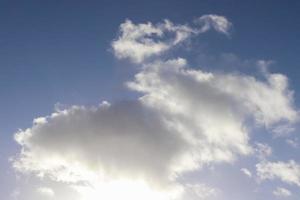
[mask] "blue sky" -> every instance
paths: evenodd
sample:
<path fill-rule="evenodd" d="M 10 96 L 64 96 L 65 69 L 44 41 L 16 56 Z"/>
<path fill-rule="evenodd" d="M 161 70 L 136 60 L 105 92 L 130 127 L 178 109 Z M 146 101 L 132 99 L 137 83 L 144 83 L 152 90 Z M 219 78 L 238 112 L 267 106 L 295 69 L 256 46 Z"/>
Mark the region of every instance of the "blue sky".
<path fill-rule="evenodd" d="M 300 30 L 300 3 L 296 1 L 236 1 L 230 0 L 218 1 L 214 0 L 159 1 L 31 1 L 15 2 L 2 0 L 0 4 L 0 22 L 1 26 L 0 37 L 0 97 L 0 177 L 0 192 L 4 199 L 29 199 L 39 198 L 34 188 L 40 188 L 39 192 L 48 194 L 47 198 L 62 199 L 64 193 L 56 191 L 61 182 L 46 177 L 41 180 L 30 171 L 25 176 L 12 167 L 14 162 L 8 159 L 20 154 L 21 145 L 14 140 L 14 134 L 20 129 L 33 128 L 32 120 L 38 117 L 48 116 L 55 111 L 55 107 L 69 111 L 73 105 L 96 106 L 104 100 L 114 105 L 124 101 L 136 102 L 137 98 L 149 93 L 155 96 L 157 88 L 150 91 L 146 88 L 128 89 L 124 83 L 130 81 L 142 87 L 142 83 L 134 79 L 135 74 L 146 73 L 141 66 L 156 65 L 169 65 L 168 60 L 180 58 L 185 59 L 189 70 L 200 70 L 217 74 L 216 83 L 223 82 L 227 74 L 237 74 L 237 83 L 241 77 L 252 76 L 265 85 L 264 76 L 269 77 L 274 73 L 283 74 L 288 80 L 288 88 L 284 97 L 290 99 L 286 93 L 294 90 L 293 101 L 284 108 L 290 112 L 295 111 L 299 108 L 300 58 L 297 54 L 300 50 L 299 40 Z M 258 144 L 268 145 L 272 150 L 272 154 L 262 160 L 254 155 L 238 155 L 234 162 L 210 163 L 181 177 L 184 181 L 208 185 L 223 194 L 222 198 L 213 195 L 212 199 L 260 199 L 281 198 L 296 199 L 300 192 L 299 186 L 296 182 L 283 180 L 275 173 L 265 180 L 261 180 L 256 165 L 260 163 L 267 165 L 282 162 L 283 165 L 293 159 L 299 168 L 295 177 L 300 178 L 298 134 L 298 121 L 294 122 L 282 112 L 278 119 L 289 122 L 284 127 L 294 131 L 279 137 L 274 133 L 275 125 L 267 127 L 265 122 L 261 124 L 254 124 L 256 113 L 248 111 L 247 116 L 253 114 L 254 118 L 242 122 L 248 130 L 249 144 L 256 151 L 261 148 Z M 179 45 L 171 45 L 166 52 L 160 53 L 136 63 L 130 60 L 134 55 L 117 56 L 118 50 L 112 46 L 112 42 L 121 38 L 120 25 L 129 19 L 136 25 L 151 22 L 154 26 L 168 19 L 176 25 L 186 25 L 199 31 L 193 21 L 211 14 L 224 17 L 232 26 L 228 27 L 228 34 L 223 34 L 210 24 L 215 22 L 207 22 L 211 26 L 209 31 L 195 34 Z M 258 62 L 263 60 L 268 67 L 267 75 L 261 72 L 263 67 Z M 170 75 L 179 76 L 178 81 L 187 78 L 182 74 L 177 74 L 171 70 Z M 239 96 L 241 92 L 236 88 L 227 95 Z M 251 172 L 251 177 L 246 176 L 240 171 L 243 167 Z M 50 197 L 45 187 L 54 191 L 55 195 Z M 276 188 L 280 188 L 281 196 L 273 194 Z M 291 194 L 284 197 L 282 189 L 288 190 Z M 182 68 L 181 64 L 172 60 L 176 63 L 170 64 Z M 145 110 L 137 108 L 137 115 Z M 277 100 L 270 98 L 270 105 Z M 62 187 L 69 191 L 69 184 Z M 267 117 L 271 118 L 272 114 L 267 113 Z M 73 136 L 83 137 L 78 133 Z M 13 197 L 14 192 L 20 194 Z M 170 38 L 176 31 L 171 32 Z M 156 109 L 164 105 L 157 105 Z M 79 145 L 78 149 L 85 148 Z"/>

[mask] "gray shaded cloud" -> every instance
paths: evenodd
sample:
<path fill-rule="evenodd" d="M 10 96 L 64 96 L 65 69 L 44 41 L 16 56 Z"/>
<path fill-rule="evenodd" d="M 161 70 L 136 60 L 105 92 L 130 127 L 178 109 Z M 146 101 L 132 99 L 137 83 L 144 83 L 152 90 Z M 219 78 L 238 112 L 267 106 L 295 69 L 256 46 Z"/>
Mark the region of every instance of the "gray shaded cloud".
<path fill-rule="evenodd" d="M 15 134 L 16 141 L 23 147 L 19 157 L 15 159 L 14 166 L 18 171 L 33 173 L 40 177 L 46 177 L 55 181 L 76 184 L 87 183 L 92 184 L 103 181 L 124 180 L 134 180 L 146 182 L 148 186 L 159 190 L 177 192 L 183 194 L 188 188 L 177 181 L 177 177 L 182 175 L 186 172 L 198 170 L 204 165 L 222 162 L 232 162 L 240 155 L 249 155 L 254 151 L 249 142 L 249 138 L 246 123 L 247 118 L 254 118 L 257 124 L 271 126 L 283 120 L 291 121 L 295 120 L 297 114 L 292 105 L 292 97 L 289 93 L 285 76 L 278 74 L 269 74 L 266 80 L 262 81 L 250 76 L 233 74 L 216 74 L 193 69 L 188 67 L 185 59 L 179 59 L 160 61 L 144 65 L 133 81 L 126 83 L 130 89 L 141 93 L 141 97 L 133 101 L 125 101 L 113 104 L 105 102 L 95 107 L 73 106 L 68 109 L 57 111 L 48 116 L 35 119 L 32 127 Z"/>

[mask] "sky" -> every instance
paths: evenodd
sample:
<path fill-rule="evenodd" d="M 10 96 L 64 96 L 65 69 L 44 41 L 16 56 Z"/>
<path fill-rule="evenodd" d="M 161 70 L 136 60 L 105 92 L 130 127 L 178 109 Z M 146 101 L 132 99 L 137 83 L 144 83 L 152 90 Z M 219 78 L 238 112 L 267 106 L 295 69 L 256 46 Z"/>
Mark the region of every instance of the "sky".
<path fill-rule="evenodd" d="M 300 195 L 300 140 L 299 135 L 300 77 L 299 58 L 300 46 L 300 5 L 299 1 L 259 0 L 244 1 L 232 0 L 169 0 L 161 1 L 155 0 L 89 1 L 15 1 L 1 0 L 0 6 L 0 197 L 9 200 L 67 200 L 119 200 L 123 199 L 168 200 L 248 200 L 283 199 L 298 200 Z"/>

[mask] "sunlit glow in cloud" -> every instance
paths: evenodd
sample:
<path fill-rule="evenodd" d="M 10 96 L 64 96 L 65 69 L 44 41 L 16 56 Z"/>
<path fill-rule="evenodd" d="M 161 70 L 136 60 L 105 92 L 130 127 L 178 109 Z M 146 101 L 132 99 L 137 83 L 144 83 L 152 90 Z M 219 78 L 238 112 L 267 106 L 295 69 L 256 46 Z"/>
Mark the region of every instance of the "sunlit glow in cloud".
<path fill-rule="evenodd" d="M 128 59 L 139 66 L 138 71 L 132 80 L 126 83 L 128 89 L 137 93 L 141 96 L 134 100 L 109 103 L 105 101 L 97 106 L 72 106 L 66 109 L 56 111 L 48 116 L 34 119 L 32 127 L 20 131 L 15 134 L 15 139 L 22 148 L 21 152 L 14 160 L 13 165 L 15 169 L 24 173 L 31 173 L 41 178 L 69 185 L 81 195 L 82 200 L 94 200 L 98 199 L 111 200 L 129 199 L 134 200 L 165 200 L 204 199 L 217 194 L 218 189 L 198 183 L 191 183 L 185 177 L 186 173 L 199 171 L 206 166 L 221 163 L 233 163 L 240 157 L 256 154 L 262 164 L 257 165 L 259 176 L 263 179 L 271 179 L 275 177 L 299 185 L 299 177 L 293 179 L 277 172 L 271 174 L 266 169 L 275 169 L 278 164 L 266 163 L 267 157 L 271 155 L 272 149 L 266 144 L 251 142 L 250 137 L 251 126 L 261 127 L 272 130 L 282 126 L 290 127 L 299 118 L 293 104 L 293 91 L 289 89 L 288 78 L 282 74 L 264 71 L 262 79 L 246 74 L 209 72 L 191 67 L 185 58 L 161 59 L 163 53 L 194 35 L 198 35 L 212 29 L 227 36 L 232 25 L 225 17 L 216 15 L 206 15 L 197 19 L 194 25 L 177 25 L 167 20 L 155 25 L 151 23 L 135 24 L 128 19 L 120 25 L 120 34 L 112 43 L 113 52 L 118 59 Z M 283 169 L 291 175 L 290 170 L 295 171 L 295 163 L 291 163 Z M 253 174 L 244 167 L 241 171 L 249 177 Z M 44 193 L 51 193 L 43 189 Z"/>
<path fill-rule="evenodd" d="M 174 195 L 178 191 L 173 192 L 167 191 L 163 191 L 155 190 L 151 188 L 145 183 L 140 181 L 124 180 L 118 180 L 116 181 L 98 182 L 92 185 L 92 187 L 82 186 L 75 186 L 74 189 L 80 193 L 82 200 L 96 200 L 100 199 L 111 200 L 116 200 L 125 199 L 138 200 L 142 199 L 147 200 L 165 200 L 174 199 Z"/>

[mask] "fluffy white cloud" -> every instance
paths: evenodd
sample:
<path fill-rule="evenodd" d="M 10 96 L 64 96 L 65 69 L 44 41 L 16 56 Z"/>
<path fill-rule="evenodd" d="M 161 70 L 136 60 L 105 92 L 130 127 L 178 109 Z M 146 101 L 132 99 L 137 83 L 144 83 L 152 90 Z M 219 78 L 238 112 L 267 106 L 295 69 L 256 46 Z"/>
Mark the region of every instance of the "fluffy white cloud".
<path fill-rule="evenodd" d="M 208 127 L 196 127 L 196 130 L 205 130 L 216 129 L 213 132 L 224 132 L 217 129 L 231 128 L 235 130 L 226 130 L 232 134 L 245 133 L 243 126 L 243 118 L 240 116 L 246 116 L 254 117 L 257 123 L 268 127 L 280 122 L 285 121 L 293 122 L 297 120 L 297 112 L 293 107 L 293 99 L 292 92 L 288 88 L 287 78 L 281 74 L 267 74 L 266 80 L 259 80 L 251 76 L 236 74 L 209 73 L 187 67 L 186 61 L 180 58 L 179 59 L 171 60 L 164 62 L 160 61 L 145 65 L 142 71 L 135 76 L 136 81 L 128 83 L 129 87 L 145 94 L 141 99 L 145 103 L 161 110 L 171 112 L 172 116 L 179 114 L 190 118 L 185 121 L 192 121 L 199 120 L 194 124 L 206 124 Z M 241 142 L 246 139 L 232 136 L 233 140 L 239 138 Z M 208 121 L 218 122 L 218 126 L 210 126 L 214 123 Z M 224 134 L 227 138 L 230 135 Z M 185 113 L 191 113 L 189 116 Z M 198 123 L 204 121 L 207 123 Z M 180 124 L 181 119 L 177 122 Z M 213 133 L 209 137 L 213 137 Z"/>
<path fill-rule="evenodd" d="M 291 159 L 289 162 L 280 162 L 282 161 L 276 162 L 268 162 L 266 161 L 259 163 L 256 165 L 258 177 L 262 180 L 269 180 L 278 179 L 286 183 L 290 184 L 294 184 L 300 187 L 300 165 Z"/>
<path fill-rule="evenodd" d="M 250 172 L 251 171 L 246 168 L 242 168 L 241 171 L 242 173 L 251 178 L 252 177 L 252 173 Z"/>
<path fill-rule="evenodd" d="M 222 16 L 212 15 L 205 15 L 196 20 L 198 27 L 192 27 L 188 25 L 176 25 L 168 20 L 164 20 L 164 22 L 155 25 L 149 22 L 147 23 L 134 24 L 131 20 L 127 20 L 120 25 L 120 34 L 118 38 L 112 42 L 112 47 L 115 54 L 117 58 L 128 58 L 132 61 L 136 63 L 140 63 L 149 57 L 155 55 L 159 55 L 164 52 L 168 50 L 172 47 L 184 41 L 193 35 L 196 35 L 207 31 L 211 29 L 214 29 L 219 32 L 224 34 L 228 34 L 231 24 L 226 18 Z"/>
<path fill-rule="evenodd" d="M 206 198 L 208 194 L 216 193 L 214 189 L 197 184 L 193 185 L 179 182 L 178 178 L 184 179 L 185 172 L 199 170 L 203 165 L 224 162 L 232 162 L 239 156 L 252 154 L 253 149 L 249 142 L 248 124 L 253 121 L 258 125 L 274 128 L 280 122 L 294 122 L 297 118 L 297 112 L 293 107 L 293 96 L 288 87 L 287 77 L 281 74 L 265 73 L 265 79 L 261 80 L 251 76 L 239 74 L 210 73 L 188 67 L 186 60 L 180 58 L 165 61 L 159 60 L 142 64 L 133 81 L 126 83 L 130 90 L 141 93 L 141 97 L 135 100 L 112 103 L 104 102 L 96 107 L 74 106 L 64 110 L 58 110 L 48 116 L 35 119 L 32 126 L 15 134 L 15 138 L 22 148 L 20 154 L 14 161 L 14 168 L 25 173 L 33 173 L 40 177 L 46 177 L 52 180 L 69 184 L 87 200 L 94 200 L 100 197 L 109 200 L 119 199 L 119 195 L 133 200 L 142 199 L 142 193 L 133 192 L 136 188 L 146 194 L 148 199 L 166 200 L 183 197 L 194 198 Z M 227 33 L 231 25 L 224 17 L 209 15 L 201 17 L 197 22 L 203 25 L 196 29 L 183 25 L 175 25 L 169 21 L 155 25 L 149 23 L 136 25 L 128 20 L 120 26 L 121 36 L 111 44 L 118 58 L 128 58 L 137 63 L 152 55 L 157 55 L 188 38 L 192 34 L 204 32 L 212 28 L 223 33 Z M 171 39 L 164 38 L 167 33 L 174 34 Z M 261 147 L 263 154 L 269 151 Z M 113 192 L 117 188 L 119 193 Z"/>
<path fill-rule="evenodd" d="M 291 191 L 290 191 L 286 189 L 281 187 L 277 187 L 273 192 L 273 196 L 274 195 L 278 197 L 288 197 L 292 195 Z"/>
<path fill-rule="evenodd" d="M 164 183 L 172 176 L 170 169 L 173 164 L 179 165 L 182 161 L 180 157 L 187 145 L 181 136 L 166 126 L 160 116 L 144 106 L 138 101 L 122 102 L 112 105 L 102 104 L 98 107 L 94 107 L 90 108 L 75 106 L 69 109 L 56 112 L 46 118 L 40 123 L 34 124 L 32 128 L 20 132 L 16 134 L 16 139 L 23 147 L 20 159 L 13 165 L 20 170 L 36 172 L 40 176 L 48 176 L 58 181 L 70 182 L 89 181 L 93 180 L 95 177 L 103 179 L 108 177 L 145 179 L 149 182 Z"/>
<path fill-rule="evenodd" d="M 23 147 L 19 158 L 15 160 L 14 167 L 20 171 L 36 173 L 40 177 L 49 177 L 56 181 L 74 183 L 86 182 L 97 183 L 106 180 L 110 181 L 119 180 L 141 180 L 151 187 L 172 191 L 177 187 L 179 191 L 186 188 L 176 182 L 176 178 L 184 172 L 198 169 L 204 164 L 220 162 L 232 162 L 239 155 L 247 155 L 252 152 L 245 123 L 248 117 L 254 117 L 257 122 L 270 125 L 283 120 L 294 120 L 296 113 L 292 108 L 290 95 L 286 85 L 282 86 L 285 76 L 276 74 L 269 74 L 267 80 L 261 81 L 249 76 L 229 74 L 214 74 L 188 68 L 185 59 L 177 59 L 164 62 L 160 61 L 145 65 L 141 71 L 135 76 L 135 80 L 127 83 L 130 89 L 143 93 L 141 98 L 135 101 L 120 102 L 112 105 L 106 102 L 97 107 L 74 106 L 65 110 L 60 110 L 46 117 L 37 118 L 34 122 L 32 127 L 19 132 L 15 135 L 16 141 Z M 277 102 L 273 101 L 274 96 L 278 97 Z"/>

